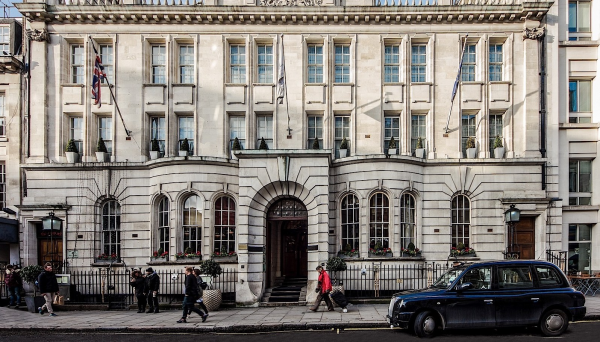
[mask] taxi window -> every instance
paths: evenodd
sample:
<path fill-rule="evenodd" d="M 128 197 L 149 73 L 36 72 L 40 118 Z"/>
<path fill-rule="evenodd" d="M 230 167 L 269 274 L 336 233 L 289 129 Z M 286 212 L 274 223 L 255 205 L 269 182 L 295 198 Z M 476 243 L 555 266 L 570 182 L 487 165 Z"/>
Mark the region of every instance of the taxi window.
<path fill-rule="evenodd" d="M 531 271 L 529 266 L 499 266 L 498 269 L 498 276 L 499 274 L 498 285 L 499 289 L 525 289 L 534 287 Z"/>
<path fill-rule="evenodd" d="M 480 267 L 476 268 L 472 268 L 464 272 L 463 277 L 459 280 L 458 284 L 471 283 L 473 286 L 473 290 L 487 290 L 491 289 L 491 267 Z"/>
<path fill-rule="evenodd" d="M 563 285 L 563 280 L 556 270 L 550 267 L 546 266 L 536 266 L 535 268 L 539 282 L 541 287 L 554 287 Z"/>

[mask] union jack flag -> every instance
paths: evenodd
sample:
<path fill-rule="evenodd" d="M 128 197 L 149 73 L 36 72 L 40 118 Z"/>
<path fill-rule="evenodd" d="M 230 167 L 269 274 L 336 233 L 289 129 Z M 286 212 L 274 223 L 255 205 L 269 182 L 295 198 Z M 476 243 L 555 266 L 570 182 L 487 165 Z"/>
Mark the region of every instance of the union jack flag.
<path fill-rule="evenodd" d="M 106 78 L 106 73 L 104 72 L 104 68 L 102 64 L 101 58 L 96 48 L 92 42 L 92 46 L 96 55 L 94 69 L 93 73 L 92 92 L 92 98 L 94 101 L 94 105 L 98 105 L 99 109 L 101 106 L 101 86 L 102 81 Z"/>

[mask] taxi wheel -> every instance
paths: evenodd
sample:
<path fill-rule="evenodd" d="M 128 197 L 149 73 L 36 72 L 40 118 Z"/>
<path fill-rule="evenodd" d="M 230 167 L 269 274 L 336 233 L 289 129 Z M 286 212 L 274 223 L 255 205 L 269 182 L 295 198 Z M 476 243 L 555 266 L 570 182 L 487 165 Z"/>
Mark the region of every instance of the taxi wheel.
<path fill-rule="evenodd" d="M 563 310 L 557 309 L 553 309 L 544 313 L 541 318 L 539 327 L 543 335 L 548 336 L 558 336 L 567 330 L 569 322 L 566 314 Z"/>
<path fill-rule="evenodd" d="M 423 338 L 423 337 L 427 338 L 434 337 L 437 330 L 437 322 L 434 313 L 429 311 L 425 311 L 418 314 L 413 325 L 415 334 L 419 337 Z"/>

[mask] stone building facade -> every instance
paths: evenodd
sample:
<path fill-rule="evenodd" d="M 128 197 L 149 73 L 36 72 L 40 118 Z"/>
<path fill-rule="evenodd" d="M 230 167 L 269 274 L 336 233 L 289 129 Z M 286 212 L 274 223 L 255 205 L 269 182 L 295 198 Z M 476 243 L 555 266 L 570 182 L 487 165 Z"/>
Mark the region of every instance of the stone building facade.
<path fill-rule="evenodd" d="M 542 68 L 554 65 L 541 58 L 549 33 L 554 39 L 558 29 L 546 19 L 553 2 L 488 1 L 438 1 L 383 3 L 364 0 L 282 1 L 229 0 L 196 2 L 120 0 L 92 4 L 75 0 L 34 0 L 18 5 L 28 24 L 31 90 L 21 166 L 24 197 L 18 206 L 21 229 L 21 256 L 26 264 L 42 262 L 40 220 L 50 211 L 65 221 L 55 248 L 72 269 L 87 269 L 113 261 L 125 267 L 173 267 L 177 253 L 198 253 L 206 259 L 217 253 L 235 254 L 235 260 L 223 265 L 238 270 L 237 303 L 253 306 L 278 277 L 308 277 L 308 294 L 314 294 L 315 267 L 345 249 L 354 264 L 377 262 L 396 264 L 447 260 L 452 248 L 465 246 L 476 250 L 464 259 L 504 259 L 506 253 L 523 258 L 546 258 L 547 252 L 566 250 L 562 217 L 561 156 L 558 142 L 563 134 L 554 97 L 544 102 Z M 95 105 L 91 93 L 96 48 L 110 84 L 102 84 L 100 106 Z M 521 221 L 509 231 L 503 215 L 512 205 L 521 210 Z M 78 161 L 68 163 L 65 148 L 71 138 L 78 148 Z M 414 258 L 400 252 L 412 242 L 422 252 Z M 101 136 L 109 153 L 100 161 L 95 154 Z M 475 141 L 475 156 L 467 159 L 467 141 Z M 459 85 L 454 88 L 462 54 L 463 60 Z M 167 259 L 153 258 L 154 253 L 169 251 Z M 154 139 L 159 158 L 150 159 Z M 236 137 L 242 150 L 231 151 Z M 181 155 L 184 139 L 191 148 Z M 285 88 L 280 87 L 281 74 L 285 76 Z M 349 145 L 343 157 L 342 140 Z M 389 149 L 392 136 L 397 149 Z M 269 149 L 259 149 L 262 139 Z M 494 149 L 501 142 L 504 152 Z"/>

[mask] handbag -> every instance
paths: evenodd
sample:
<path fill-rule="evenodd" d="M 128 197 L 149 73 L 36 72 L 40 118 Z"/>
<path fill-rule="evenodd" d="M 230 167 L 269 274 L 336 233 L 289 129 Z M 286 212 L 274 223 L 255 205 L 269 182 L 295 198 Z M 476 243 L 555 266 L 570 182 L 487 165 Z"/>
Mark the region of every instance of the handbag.
<path fill-rule="evenodd" d="M 64 305 L 64 296 L 60 295 L 56 295 L 54 298 L 53 303 L 55 305 Z"/>
<path fill-rule="evenodd" d="M 321 291 L 321 287 L 316 287 L 315 289 L 315 293 L 320 293 Z"/>

